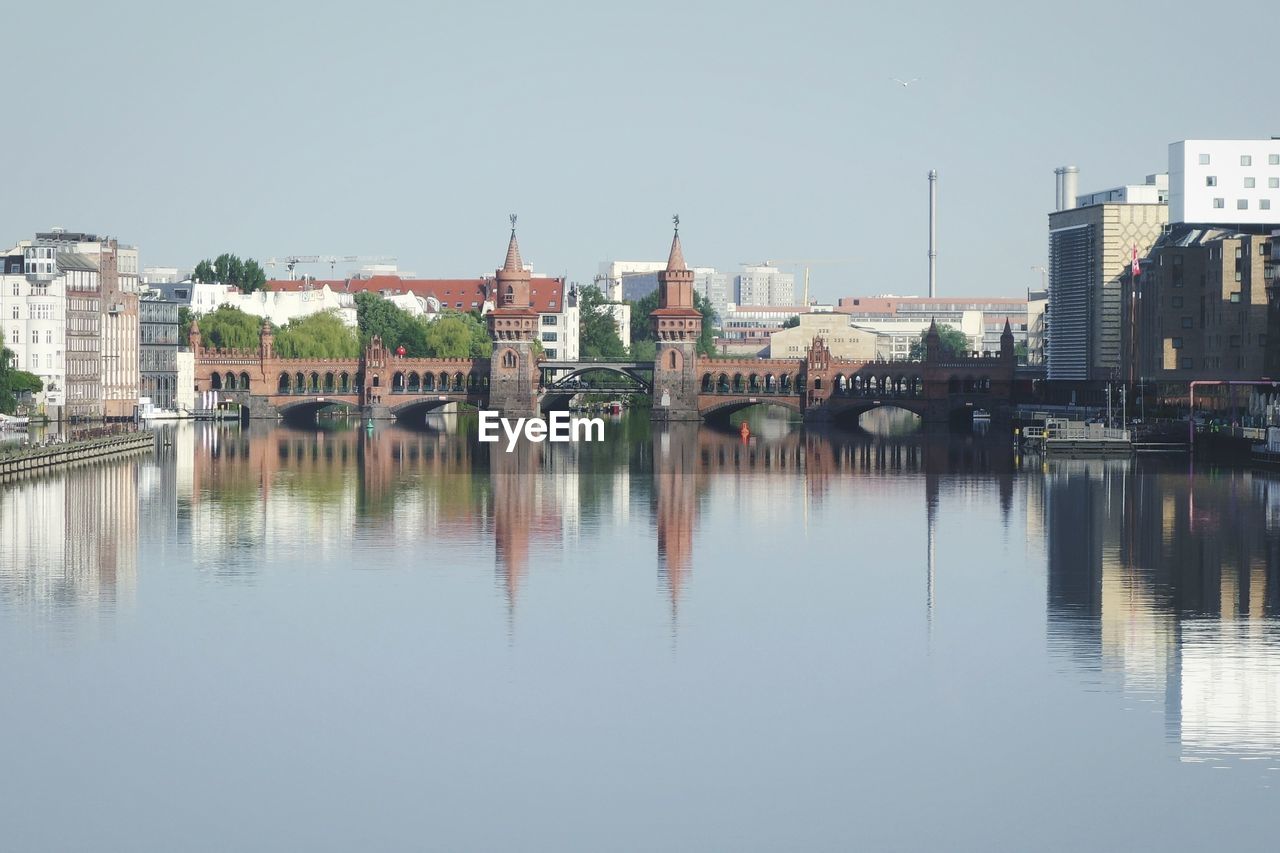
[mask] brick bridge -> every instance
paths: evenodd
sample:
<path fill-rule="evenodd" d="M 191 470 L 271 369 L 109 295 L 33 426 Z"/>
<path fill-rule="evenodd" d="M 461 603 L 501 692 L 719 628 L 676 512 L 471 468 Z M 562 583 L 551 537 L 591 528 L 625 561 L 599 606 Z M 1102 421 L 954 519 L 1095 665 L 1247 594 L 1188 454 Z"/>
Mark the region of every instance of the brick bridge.
<path fill-rule="evenodd" d="M 656 420 L 722 419 L 751 405 L 774 405 L 791 409 L 811 422 L 854 417 L 879 406 L 893 406 L 914 412 L 929 422 L 940 422 L 981 408 L 997 414 L 1015 398 L 1012 334 L 1007 330 L 1000 355 L 942 357 L 936 333 L 926 340 L 926 359 L 914 362 L 852 361 L 833 358 L 822 339 L 815 339 L 804 359 L 732 359 L 695 357 L 672 371 L 661 353 L 657 362 L 538 362 L 528 392 L 538 409 L 562 408 L 574 394 L 584 391 L 652 393 Z M 227 351 L 200 347 L 198 328 L 193 327 L 190 343 L 195 354 L 197 392 L 217 391 L 220 399 L 241 405 L 244 418 L 311 417 L 321 408 L 339 404 L 359 410 L 362 416 L 377 419 L 414 418 L 451 402 L 517 414 L 490 393 L 495 363 L 485 358 L 421 359 L 395 357 L 376 338 L 358 358 L 328 360 L 279 358 L 275 352 L 271 328 L 264 323 L 257 350 Z M 583 387 L 582 375 L 602 371 L 619 381 Z M 671 397 L 697 403 L 681 412 L 671 411 Z"/>

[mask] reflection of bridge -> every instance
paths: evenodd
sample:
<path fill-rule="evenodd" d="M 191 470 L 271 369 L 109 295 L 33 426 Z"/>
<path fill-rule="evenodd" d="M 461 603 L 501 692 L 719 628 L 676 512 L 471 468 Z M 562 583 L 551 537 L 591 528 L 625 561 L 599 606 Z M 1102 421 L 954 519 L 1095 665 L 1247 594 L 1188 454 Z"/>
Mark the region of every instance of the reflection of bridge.
<path fill-rule="evenodd" d="M 272 327 L 264 321 L 257 349 L 230 351 L 204 349 L 197 324 L 191 325 L 190 344 L 195 356 L 197 391 L 215 391 L 241 406 L 246 416 L 270 418 L 335 405 L 357 407 L 365 417 L 388 419 L 423 412 L 450 403 L 466 403 L 520 417 L 563 406 L 575 394 L 587 391 L 611 394 L 651 394 L 653 419 L 665 422 L 721 418 L 752 405 L 780 405 L 814 421 L 856 416 L 877 406 L 896 405 L 935 423 L 983 407 L 994 414 L 1015 400 L 1013 333 L 1006 323 L 999 355 L 944 357 L 936 327 L 926 335 L 924 360 L 913 362 L 868 362 L 837 359 L 817 337 L 802 359 L 727 359 L 699 357 L 695 351 L 703 319 L 693 304 L 693 273 L 685 264 L 678 234 L 674 237 L 666 271 L 659 274 L 660 306 L 651 314 L 657 350 L 655 361 L 557 361 L 537 358 L 532 347 L 538 315 L 529 306 L 529 284 L 513 231 L 504 265 L 495 275 L 502 303 L 489 314 L 489 331 L 495 342 L 492 358 L 412 359 L 394 357 L 376 336 L 357 359 L 286 359 L 276 355 Z"/>

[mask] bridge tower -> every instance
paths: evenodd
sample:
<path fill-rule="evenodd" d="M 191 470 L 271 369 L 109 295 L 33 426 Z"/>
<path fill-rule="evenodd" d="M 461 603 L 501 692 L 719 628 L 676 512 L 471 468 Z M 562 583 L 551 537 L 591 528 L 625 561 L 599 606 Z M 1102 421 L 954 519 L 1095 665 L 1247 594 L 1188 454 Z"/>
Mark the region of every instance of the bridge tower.
<path fill-rule="evenodd" d="M 674 421 L 699 420 L 698 387 L 696 380 L 696 347 L 701 331 L 702 317 L 694 302 L 694 273 L 686 265 L 678 232 L 679 218 L 674 217 L 675 231 L 666 269 L 658 273 L 659 287 L 659 305 L 650 315 L 656 341 L 656 352 L 654 368 L 652 417 L 654 421 Z"/>
<path fill-rule="evenodd" d="M 538 371 L 533 350 L 539 316 L 530 306 L 530 273 L 524 270 L 515 232 L 515 214 L 511 218 L 512 228 L 506 257 L 502 268 L 496 271 L 496 306 L 487 319 L 494 344 L 490 367 L 490 407 L 505 416 L 526 417 L 536 416 L 539 411 L 537 392 Z"/>

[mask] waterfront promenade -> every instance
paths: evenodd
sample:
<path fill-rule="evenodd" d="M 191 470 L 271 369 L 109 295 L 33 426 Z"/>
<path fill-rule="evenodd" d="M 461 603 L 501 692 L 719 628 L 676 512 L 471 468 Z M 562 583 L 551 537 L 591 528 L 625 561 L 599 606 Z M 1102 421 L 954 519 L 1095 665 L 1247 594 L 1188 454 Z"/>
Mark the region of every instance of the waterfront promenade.
<path fill-rule="evenodd" d="M 0 449 L 0 483 L 29 474 L 109 456 L 141 452 L 154 449 L 156 440 L 154 432 L 149 431 L 131 431 L 126 432 L 44 444 L 18 444 Z"/>

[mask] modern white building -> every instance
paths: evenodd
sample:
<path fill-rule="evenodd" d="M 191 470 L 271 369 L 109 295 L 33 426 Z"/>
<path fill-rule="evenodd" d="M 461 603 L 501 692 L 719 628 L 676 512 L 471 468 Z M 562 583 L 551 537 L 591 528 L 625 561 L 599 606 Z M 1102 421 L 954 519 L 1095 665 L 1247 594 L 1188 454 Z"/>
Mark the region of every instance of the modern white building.
<path fill-rule="evenodd" d="M 666 269 L 666 261 L 623 261 L 615 260 L 602 262 L 599 266 L 599 275 L 597 282 L 605 296 L 610 302 L 621 302 L 625 300 L 636 300 L 642 298 L 657 287 L 657 273 Z"/>
<path fill-rule="evenodd" d="M 1261 225 L 1280 223 L 1280 138 L 1267 140 L 1187 140 L 1171 143 L 1169 147 L 1169 219 L 1170 223 Z"/>
<path fill-rule="evenodd" d="M 13 353 L 12 366 L 41 377 L 45 389 L 36 396 L 37 410 L 43 410 L 50 418 L 57 419 L 65 399 L 65 327 L 66 321 L 65 276 L 57 270 L 55 248 L 24 243 L 6 253 L 0 264 L 0 328 L 3 334 L 4 344 Z"/>
<path fill-rule="evenodd" d="M 877 319 L 865 318 L 855 318 L 849 323 L 852 329 L 873 333 L 877 336 L 876 345 L 876 356 L 882 360 L 891 361 L 909 360 L 912 345 L 920 342 L 935 318 L 896 316 Z M 976 352 L 981 350 L 984 328 L 982 311 L 966 310 L 947 316 L 938 316 L 935 321 L 941 326 L 951 326 L 965 335 L 970 351 Z"/>
<path fill-rule="evenodd" d="M 762 266 L 744 266 L 742 272 L 738 275 L 736 304 L 740 306 L 790 306 L 796 304 L 794 274 L 784 272 L 775 267 L 764 265 Z"/>
<path fill-rule="evenodd" d="M 300 291 L 275 291 L 261 290 L 250 293 L 241 293 L 234 289 L 226 294 L 222 304 L 229 305 L 249 314 L 267 319 L 278 328 L 293 320 L 327 311 L 333 312 L 348 326 L 354 328 L 357 324 L 357 312 L 352 294 L 333 292 L 327 284 L 319 288 Z"/>

